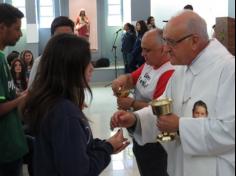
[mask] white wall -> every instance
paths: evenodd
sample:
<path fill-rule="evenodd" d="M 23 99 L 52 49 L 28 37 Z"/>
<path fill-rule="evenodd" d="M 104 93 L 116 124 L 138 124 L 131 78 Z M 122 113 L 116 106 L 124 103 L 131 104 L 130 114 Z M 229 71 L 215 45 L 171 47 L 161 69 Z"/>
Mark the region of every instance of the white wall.
<path fill-rule="evenodd" d="M 175 15 L 178 11 L 182 10 L 185 5 L 190 4 L 193 6 L 195 12 L 196 12 L 206 20 L 208 25 L 208 31 L 211 36 L 212 31 L 212 27 L 215 23 L 216 16 L 217 17 L 224 17 L 228 16 L 228 0 L 176 0 L 151 0 L 151 15 L 153 15 L 156 19 L 156 23 L 161 29 L 165 24 L 165 23 L 161 21 L 166 20 L 167 20 L 171 18 L 171 16 Z"/>
<path fill-rule="evenodd" d="M 97 1 L 95 0 L 69 0 L 69 17 L 74 21 L 75 21 L 77 16 L 82 8 L 85 9 L 87 15 L 90 21 L 90 37 L 91 49 L 95 49 L 96 51 L 98 48 L 97 33 Z"/>

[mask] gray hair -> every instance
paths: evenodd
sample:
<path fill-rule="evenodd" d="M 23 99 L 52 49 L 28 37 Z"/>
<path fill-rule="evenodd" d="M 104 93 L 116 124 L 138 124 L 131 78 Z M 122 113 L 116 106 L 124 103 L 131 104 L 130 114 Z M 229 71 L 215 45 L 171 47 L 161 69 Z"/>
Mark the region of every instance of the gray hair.
<path fill-rule="evenodd" d="M 164 44 L 163 34 L 163 30 L 158 28 L 156 29 L 155 29 L 158 34 L 157 37 L 157 42 L 162 45 Z"/>
<path fill-rule="evenodd" d="M 187 23 L 187 29 L 189 32 L 194 34 L 195 33 L 202 37 L 204 39 L 208 40 L 209 38 L 207 30 L 207 25 L 206 21 L 202 18 L 200 17 L 199 19 L 195 18 L 190 19 Z"/>
<path fill-rule="evenodd" d="M 183 18 L 187 16 L 188 15 L 186 22 L 186 32 L 193 34 L 198 34 L 201 38 L 205 40 L 209 40 L 209 36 L 207 30 L 207 24 L 205 20 L 199 15 L 191 10 L 185 10 L 181 11 L 175 16 L 172 18 L 179 17 L 183 17 Z"/>

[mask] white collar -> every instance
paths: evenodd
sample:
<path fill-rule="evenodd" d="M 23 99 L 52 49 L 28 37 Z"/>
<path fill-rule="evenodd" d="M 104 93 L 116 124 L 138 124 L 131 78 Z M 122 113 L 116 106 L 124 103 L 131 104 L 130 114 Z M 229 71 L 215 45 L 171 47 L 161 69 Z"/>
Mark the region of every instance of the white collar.
<path fill-rule="evenodd" d="M 221 57 L 227 56 L 225 55 L 229 54 L 229 53 L 225 47 L 216 39 L 212 39 L 206 47 L 206 48 L 203 49 L 193 61 L 191 65 L 186 67 L 189 68 L 193 74 L 193 75 L 197 75 L 198 74 L 203 70 L 207 68 L 214 63 L 217 62 L 218 59 L 224 59 Z"/>

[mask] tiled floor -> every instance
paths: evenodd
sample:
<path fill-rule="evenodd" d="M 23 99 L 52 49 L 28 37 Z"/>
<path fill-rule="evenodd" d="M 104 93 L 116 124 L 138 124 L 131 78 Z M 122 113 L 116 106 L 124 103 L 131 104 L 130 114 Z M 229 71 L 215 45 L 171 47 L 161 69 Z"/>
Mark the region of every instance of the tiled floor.
<path fill-rule="evenodd" d="M 115 133 L 110 130 L 109 125 L 110 119 L 112 115 L 116 110 L 116 99 L 113 95 L 111 88 L 112 87 L 106 87 L 105 89 L 104 85 L 102 86 L 97 86 L 92 88 L 93 94 L 93 98 L 91 103 L 87 109 L 86 108 L 85 113 L 90 120 L 91 121 L 91 125 L 93 132 L 95 138 L 107 139 Z M 139 174 L 134 156 L 133 157 L 132 146 L 131 144 L 126 150 L 119 154 L 115 155 L 112 156 L 112 161 L 110 164 L 100 176 L 139 176 Z M 129 138 L 127 132 L 126 134 L 126 130 L 124 130 L 125 132 L 125 136 Z M 24 176 L 27 176 L 25 169 L 24 170 Z"/>
<path fill-rule="evenodd" d="M 85 112 L 87 116 L 92 122 L 91 126 L 93 131 L 94 137 L 98 137 L 104 139 L 106 139 L 113 135 L 116 132 L 111 132 L 110 128 L 109 127 L 110 119 L 113 113 L 117 111 L 116 103 L 116 99 L 113 95 L 111 88 L 112 87 L 105 87 L 100 86 L 98 87 L 93 87 L 92 92 L 93 90 L 93 99 L 91 104 L 87 110 L 85 110 Z M 113 155 L 111 164 L 108 167 L 101 175 L 102 176 L 139 176 L 139 175 L 135 159 L 132 150 L 132 145 L 130 145 L 126 150 L 121 153 L 117 155 Z M 124 131 L 125 133 L 125 137 L 129 137 L 125 129 Z"/>

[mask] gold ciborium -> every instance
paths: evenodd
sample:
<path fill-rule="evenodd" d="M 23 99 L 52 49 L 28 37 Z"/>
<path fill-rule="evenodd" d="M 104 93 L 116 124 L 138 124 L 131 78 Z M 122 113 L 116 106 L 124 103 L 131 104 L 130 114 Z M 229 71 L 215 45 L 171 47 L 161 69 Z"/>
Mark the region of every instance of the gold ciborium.
<path fill-rule="evenodd" d="M 152 108 L 153 112 L 153 114 L 157 116 L 158 119 L 159 117 L 159 116 L 163 115 L 167 115 L 172 113 L 172 100 L 168 98 L 165 99 L 155 100 L 154 99 L 151 103 Z M 176 134 L 177 133 L 173 133 L 163 132 L 157 136 L 157 141 L 162 143 L 171 141 L 175 140 Z"/>

